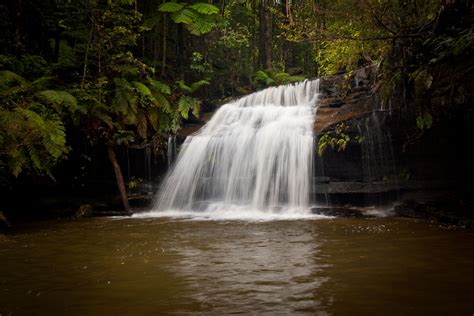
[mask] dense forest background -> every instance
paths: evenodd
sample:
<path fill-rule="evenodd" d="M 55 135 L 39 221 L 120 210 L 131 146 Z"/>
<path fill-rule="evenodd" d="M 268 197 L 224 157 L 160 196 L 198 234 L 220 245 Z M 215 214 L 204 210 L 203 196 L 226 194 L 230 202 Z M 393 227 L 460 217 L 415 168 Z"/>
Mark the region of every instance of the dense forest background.
<path fill-rule="evenodd" d="M 8 0 L 0 4 L 0 166 L 0 186 L 8 209 L 31 207 L 26 201 L 53 191 L 58 195 L 80 197 L 82 205 L 95 195 L 115 194 L 118 185 L 124 210 L 130 211 L 128 194 L 142 182 L 142 173 L 130 171 L 130 150 L 147 149 L 163 159 L 157 163 L 166 169 L 166 149 L 168 137 L 176 133 L 184 123 L 199 120 L 200 113 L 211 111 L 226 100 L 270 86 L 294 82 L 309 78 L 339 74 L 347 74 L 366 65 L 379 64 L 378 92 L 382 106 L 399 114 L 413 117 L 413 125 L 422 132 L 449 116 L 449 104 L 440 108 L 425 102 L 409 102 L 424 99 L 440 89 L 449 93 L 463 76 L 473 71 L 474 30 L 472 0 L 226 0 L 202 2 L 194 1 L 109 0 Z M 436 82 L 453 68 L 457 76 L 441 87 Z"/>

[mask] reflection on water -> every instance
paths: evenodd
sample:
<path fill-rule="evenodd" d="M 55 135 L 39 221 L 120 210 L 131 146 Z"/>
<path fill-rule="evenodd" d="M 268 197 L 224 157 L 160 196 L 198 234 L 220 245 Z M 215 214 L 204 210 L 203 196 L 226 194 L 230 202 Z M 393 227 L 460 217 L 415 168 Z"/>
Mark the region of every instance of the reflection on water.
<path fill-rule="evenodd" d="M 249 314 L 384 315 L 471 315 L 474 310 L 474 234 L 470 231 L 441 229 L 428 223 L 395 219 L 358 220 L 313 220 L 260 222 L 224 221 L 193 221 L 160 219 L 102 219 L 41 223 L 19 229 L 0 239 L 0 315 L 56 315 L 60 314 L 83 315 L 205 314 L 214 315 L 237 313 Z"/>
<path fill-rule="evenodd" d="M 219 227 L 211 227 L 217 225 L 207 223 L 207 229 L 188 230 L 173 243 L 173 248 L 177 249 L 182 258 L 172 270 L 177 275 L 185 279 L 193 288 L 192 299 L 212 308 L 212 312 L 221 313 L 229 312 L 231 306 L 233 311 L 244 312 L 285 312 L 321 309 L 319 299 L 315 299 L 314 294 L 326 278 L 317 274 L 323 266 L 320 262 L 318 234 L 314 226 L 309 221 L 296 224 L 280 225 L 274 223 L 260 224 L 217 224 Z"/>

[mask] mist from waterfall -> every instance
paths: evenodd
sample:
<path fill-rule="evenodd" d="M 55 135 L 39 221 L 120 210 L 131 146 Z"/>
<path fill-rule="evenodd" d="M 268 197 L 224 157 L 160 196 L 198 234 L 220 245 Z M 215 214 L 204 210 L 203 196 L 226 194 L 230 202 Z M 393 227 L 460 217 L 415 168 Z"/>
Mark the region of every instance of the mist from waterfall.
<path fill-rule="evenodd" d="M 269 88 L 221 106 L 208 123 L 199 131 L 186 139 L 172 168 L 163 182 L 159 191 L 152 212 L 140 216 L 183 216 L 205 214 L 212 217 L 233 218 L 251 217 L 264 215 L 271 219 L 272 215 L 291 217 L 312 216 L 309 209 L 312 191 L 314 145 L 313 134 L 313 125 L 319 90 L 319 79 L 290 85 Z"/>

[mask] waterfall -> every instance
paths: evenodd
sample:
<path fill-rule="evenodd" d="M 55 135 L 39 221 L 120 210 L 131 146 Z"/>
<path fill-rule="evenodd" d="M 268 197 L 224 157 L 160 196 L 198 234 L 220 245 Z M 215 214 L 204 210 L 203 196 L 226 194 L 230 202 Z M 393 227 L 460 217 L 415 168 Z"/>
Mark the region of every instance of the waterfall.
<path fill-rule="evenodd" d="M 312 187 L 314 144 L 313 139 L 313 125 L 319 89 L 319 79 L 290 85 L 269 88 L 221 106 L 208 123 L 199 131 L 186 139 L 174 165 L 163 182 L 155 202 L 153 213 L 170 211 L 179 212 L 204 212 L 217 213 L 229 211 L 235 212 L 262 212 L 266 214 L 281 214 L 286 212 L 310 214 L 309 206 Z"/>
<path fill-rule="evenodd" d="M 167 156 L 168 168 L 170 168 L 172 163 L 174 160 L 176 156 L 176 137 L 175 135 L 171 135 L 168 137 Z"/>

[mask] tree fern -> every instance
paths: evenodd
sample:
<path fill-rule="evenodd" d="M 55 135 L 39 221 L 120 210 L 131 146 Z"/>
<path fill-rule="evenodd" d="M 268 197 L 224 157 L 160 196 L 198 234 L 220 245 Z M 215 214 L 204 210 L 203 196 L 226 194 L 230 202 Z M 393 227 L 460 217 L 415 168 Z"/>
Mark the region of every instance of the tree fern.
<path fill-rule="evenodd" d="M 186 28 L 191 34 L 199 36 L 208 33 L 214 29 L 216 25 L 216 21 L 212 16 L 204 15 L 196 15 L 196 16 L 193 21 L 193 23 L 190 23 L 186 24 Z"/>
<path fill-rule="evenodd" d="M 161 13 L 162 12 L 170 13 L 177 12 L 184 8 L 184 4 L 175 2 L 166 2 L 162 4 L 158 7 L 158 9 Z"/>
<path fill-rule="evenodd" d="M 195 22 L 198 18 L 198 14 L 194 11 L 186 8 L 183 9 L 178 11 L 171 14 L 171 17 L 174 22 L 178 24 L 180 23 L 187 24 L 191 24 Z"/>
<path fill-rule="evenodd" d="M 51 105 L 55 108 L 57 112 L 61 112 L 63 109 L 67 109 L 69 112 L 73 113 L 77 110 L 78 106 L 78 102 L 76 98 L 68 92 L 64 91 L 56 90 L 45 90 L 37 93 L 38 98 L 42 101 Z"/>
<path fill-rule="evenodd" d="M 209 15 L 216 14 L 219 12 L 219 8 L 213 5 L 208 3 L 199 2 L 190 6 L 190 8 L 202 14 Z"/>

